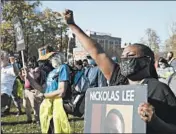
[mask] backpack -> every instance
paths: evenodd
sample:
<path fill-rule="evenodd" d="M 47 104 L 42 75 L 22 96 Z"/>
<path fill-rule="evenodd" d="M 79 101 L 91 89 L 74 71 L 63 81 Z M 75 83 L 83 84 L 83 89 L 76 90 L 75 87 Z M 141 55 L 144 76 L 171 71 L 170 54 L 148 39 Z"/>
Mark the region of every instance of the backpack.
<path fill-rule="evenodd" d="M 81 73 L 81 74 L 77 80 L 73 85 L 72 88 L 73 92 L 77 93 L 78 94 L 85 94 L 85 93 L 90 86 L 90 82 L 88 78 L 88 75 L 90 68 L 86 69 L 88 70 L 83 70 Z"/>
<path fill-rule="evenodd" d="M 64 104 L 65 111 L 68 113 L 78 117 L 82 117 L 83 113 L 84 115 L 85 98 L 85 94 L 87 90 L 89 87 L 90 83 L 87 76 L 89 72 L 90 67 L 89 69 L 85 70 L 82 71 L 81 75 L 79 75 L 79 77 L 76 82 L 72 85 L 72 93 L 71 100 L 69 102 L 65 103 Z"/>

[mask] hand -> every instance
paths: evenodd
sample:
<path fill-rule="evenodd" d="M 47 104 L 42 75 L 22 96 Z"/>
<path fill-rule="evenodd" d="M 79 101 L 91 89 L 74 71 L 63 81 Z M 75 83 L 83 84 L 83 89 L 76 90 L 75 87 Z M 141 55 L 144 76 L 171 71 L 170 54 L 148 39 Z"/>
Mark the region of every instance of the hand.
<path fill-rule="evenodd" d="M 22 76 L 26 78 L 27 78 L 28 74 L 28 69 L 27 68 L 23 68 L 22 71 Z"/>
<path fill-rule="evenodd" d="M 44 93 L 40 93 L 35 96 L 39 98 L 44 98 Z"/>
<path fill-rule="evenodd" d="M 154 109 L 154 107 L 148 103 L 143 103 L 139 105 L 138 109 L 138 113 L 143 121 L 148 122 L 150 122 L 155 112 Z"/>
<path fill-rule="evenodd" d="M 65 12 L 61 13 L 61 15 L 64 19 L 66 24 L 69 24 L 67 25 L 71 24 L 75 24 L 73 15 L 73 11 L 66 9 Z"/>

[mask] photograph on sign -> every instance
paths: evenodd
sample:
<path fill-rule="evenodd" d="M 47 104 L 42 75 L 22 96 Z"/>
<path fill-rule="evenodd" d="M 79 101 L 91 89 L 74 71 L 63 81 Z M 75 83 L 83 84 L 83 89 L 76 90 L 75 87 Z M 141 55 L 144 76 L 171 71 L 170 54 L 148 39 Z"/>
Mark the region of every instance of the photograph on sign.
<path fill-rule="evenodd" d="M 89 89 L 86 94 L 85 113 L 85 127 L 84 132 L 87 133 L 145 133 L 146 131 L 146 124 L 140 118 L 137 112 L 138 105 L 142 102 L 146 102 L 147 100 L 147 87 L 146 85 L 140 86 L 142 85 L 133 86 L 129 85 L 131 86 L 121 86 L 111 87 L 97 88 Z"/>

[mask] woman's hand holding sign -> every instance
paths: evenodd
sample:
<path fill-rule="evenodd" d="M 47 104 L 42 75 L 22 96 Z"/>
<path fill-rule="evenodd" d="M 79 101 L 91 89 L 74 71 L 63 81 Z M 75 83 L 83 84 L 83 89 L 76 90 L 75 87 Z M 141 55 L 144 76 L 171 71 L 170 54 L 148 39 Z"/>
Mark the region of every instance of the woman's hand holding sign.
<path fill-rule="evenodd" d="M 138 113 L 143 121 L 148 122 L 150 122 L 152 119 L 155 113 L 154 107 L 148 103 L 143 103 L 139 105 L 138 109 Z"/>

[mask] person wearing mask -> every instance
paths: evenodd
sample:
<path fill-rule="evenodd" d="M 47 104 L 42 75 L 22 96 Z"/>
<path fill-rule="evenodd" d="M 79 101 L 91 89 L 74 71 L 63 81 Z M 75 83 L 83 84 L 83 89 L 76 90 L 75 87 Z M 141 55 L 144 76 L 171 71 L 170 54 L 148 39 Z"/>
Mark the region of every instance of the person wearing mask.
<path fill-rule="evenodd" d="M 30 76 L 28 71 L 26 69 L 25 74 L 26 78 L 30 80 L 29 81 L 33 87 L 36 87 L 34 88 L 40 91 L 40 93 L 36 96 L 39 97 L 43 97 L 44 99 L 40 107 L 40 121 L 41 129 L 42 133 L 70 133 L 70 127 L 67 116 L 64 110 L 63 105 L 63 99 L 66 95 L 66 90 L 68 85 L 69 79 L 69 70 L 68 66 L 64 63 L 64 57 L 61 53 L 51 52 L 44 56 L 43 60 L 49 60 L 52 65 L 54 69 L 49 73 L 46 80 L 45 87 L 43 87 L 34 79 Z"/>
<path fill-rule="evenodd" d="M 5 51 L 1 50 L 1 114 L 4 115 L 9 113 L 10 107 L 11 98 L 14 84 L 15 82 L 16 76 L 17 76 L 19 71 L 17 67 L 16 68 L 15 64 L 12 63 L 14 63 L 13 61 L 10 65 L 9 60 L 9 53 Z"/>
<path fill-rule="evenodd" d="M 150 48 L 142 44 L 136 43 L 126 47 L 123 51 L 121 58 L 121 63 L 119 64 L 114 63 L 111 58 L 109 58 L 100 45 L 89 37 L 75 24 L 72 10 L 66 10 L 62 15 L 65 21 L 68 26 L 76 36 L 82 45 L 95 61 L 107 80 L 109 81 L 110 86 L 120 85 L 124 85 L 126 84 L 130 85 L 139 84 L 148 84 L 148 102 L 145 102 L 138 106 L 138 111 L 137 111 L 140 117 L 147 125 L 147 134 L 158 134 L 163 133 L 167 134 L 172 133 L 172 134 L 176 133 L 176 115 L 175 117 L 176 109 L 176 98 L 170 88 L 165 84 L 158 81 L 158 77 L 155 69 L 154 62 L 155 64 L 154 58 L 154 54 Z"/>
<path fill-rule="evenodd" d="M 35 87 L 32 86 L 30 82 L 27 78 L 23 78 L 24 82 L 25 82 L 24 85 L 24 89 L 23 106 L 24 106 L 27 117 L 27 123 L 32 123 L 32 115 L 31 111 L 33 110 L 35 120 L 34 121 L 35 123 L 39 123 L 39 108 L 41 101 L 40 99 L 35 96 L 38 94 L 37 88 L 36 90 Z M 32 57 L 31 56 L 28 60 L 28 64 L 27 69 L 28 67 L 30 77 L 31 77 L 37 81 L 38 82 L 39 82 L 40 76 L 40 72 L 39 68 L 36 63 L 37 61 Z"/>
<path fill-rule="evenodd" d="M 174 57 L 174 53 L 172 52 L 168 52 L 167 55 L 168 64 L 174 68 L 175 71 L 176 69 L 176 59 Z"/>
<path fill-rule="evenodd" d="M 175 72 L 174 68 L 169 65 L 166 59 L 165 59 L 161 57 L 160 57 L 158 61 L 158 68 L 156 69 L 157 71 L 158 77 L 159 75 L 159 80 L 162 82 L 167 83 L 168 78 Z"/>
<path fill-rule="evenodd" d="M 89 60 L 85 59 L 83 61 L 83 66 L 85 69 L 88 65 L 88 61 Z"/>

